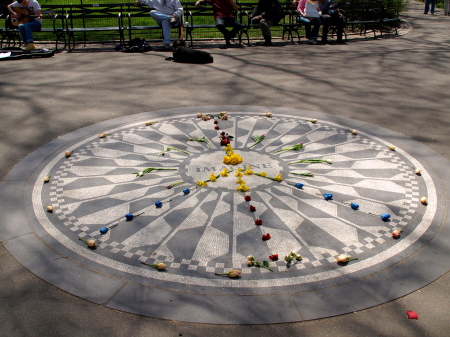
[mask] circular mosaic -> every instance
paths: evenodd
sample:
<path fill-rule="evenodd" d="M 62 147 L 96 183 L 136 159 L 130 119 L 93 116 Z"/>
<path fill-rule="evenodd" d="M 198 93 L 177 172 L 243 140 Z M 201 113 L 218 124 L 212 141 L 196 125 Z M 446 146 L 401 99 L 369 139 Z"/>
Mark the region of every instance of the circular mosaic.
<path fill-rule="evenodd" d="M 322 120 L 313 120 L 309 117 L 274 114 L 270 117 L 256 113 L 228 113 L 226 121 L 221 118 L 221 111 L 215 111 L 208 121 L 193 114 L 155 118 L 149 126 L 144 121 L 132 122 L 105 131 L 104 139 L 96 134 L 75 142 L 53 154 L 35 173 L 27 194 L 32 202 L 25 206 L 37 233 L 50 245 L 77 263 L 105 274 L 143 284 L 179 289 L 189 286 L 192 291 L 221 293 L 232 287 L 237 295 L 248 293 L 248 289 L 267 289 L 269 293 L 312 290 L 348 282 L 377 272 L 397 263 L 426 244 L 419 239 L 433 229 L 432 221 L 437 211 L 436 186 L 425 168 L 405 150 L 365 132 Z M 224 164 L 224 155 L 240 155 L 242 162 L 236 165 Z M 235 280 L 221 274 L 237 269 L 243 274 Z M 336 263 L 339 255 L 357 258 L 346 263 Z M 89 238 L 96 241 L 97 249 L 88 249 L 86 242 Z M 161 262 L 167 265 L 166 271 L 151 267 Z M 400 237 L 393 238 L 393 230 L 402 231 Z M 246 259 L 250 254 L 255 258 L 253 265 Z M 53 212 L 46 211 L 47 205 L 52 205 Z M 43 183 L 45 176 L 50 176 L 50 182 Z M 425 195 L 427 202 L 420 202 Z"/>

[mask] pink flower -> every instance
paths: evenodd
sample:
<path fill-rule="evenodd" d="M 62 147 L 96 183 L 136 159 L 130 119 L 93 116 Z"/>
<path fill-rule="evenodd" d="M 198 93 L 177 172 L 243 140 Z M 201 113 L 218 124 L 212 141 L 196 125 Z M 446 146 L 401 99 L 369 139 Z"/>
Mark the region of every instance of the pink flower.
<path fill-rule="evenodd" d="M 402 232 L 402 230 L 396 229 L 392 232 L 392 237 L 395 238 L 399 238 Z"/>

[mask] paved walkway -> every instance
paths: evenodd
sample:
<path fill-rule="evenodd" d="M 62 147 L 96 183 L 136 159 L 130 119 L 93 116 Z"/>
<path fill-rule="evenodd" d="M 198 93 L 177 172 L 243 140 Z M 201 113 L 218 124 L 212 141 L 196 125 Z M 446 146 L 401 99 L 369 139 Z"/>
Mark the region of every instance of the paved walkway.
<path fill-rule="evenodd" d="M 130 55 L 118 53 L 62 53 L 50 59 L 2 62 L 2 107 L 0 176 L 4 177 L 11 168 L 29 153 L 59 136 L 100 121 L 145 111 L 191 106 L 228 105 L 252 105 L 285 107 L 316 111 L 355 119 L 396 131 L 421 142 L 450 159 L 448 101 L 442 89 L 448 87 L 449 55 L 448 18 L 441 15 L 429 16 L 422 15 L 422 5 L 413 3 L 406 19 L 412 24 L 413 30 L 399 38 L 350 42 L 343 46 L 328 46 L 286 45 L 270 48 L 257 47 L 221 49 L 211 49 L 216 62 L 209 66 L 188 66 L 164 61 L 165 53 Z M 105 308 L 67 294 L 40 280 L 15 261 L 2 246 L 0 252 L 2 260 L 1 278 L 0 334 L 10 336 L 73 336 L 109 335 L 120 336 L 191 336 L 245 334 L 252 336 L 270 335 L 341 336 L 447 336 L 449 327 L 447 319 L 449 282 L 448 274 L 420 290 L 395 301 L 352 314 L 309 322 L 274 325 L 242 326 L 223 326 L 180 323 L 137 316 Z M 413 310 L 419 313 L 419 320 L 407 320 L 405 310 Z"/>

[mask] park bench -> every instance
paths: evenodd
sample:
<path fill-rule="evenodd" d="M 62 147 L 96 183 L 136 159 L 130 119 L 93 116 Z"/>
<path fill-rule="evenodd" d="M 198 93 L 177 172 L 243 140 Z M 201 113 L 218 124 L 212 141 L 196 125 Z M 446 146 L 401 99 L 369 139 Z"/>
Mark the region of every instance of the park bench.
<path fill-rule="evenodd" d="M 351 27 L 351 31 L 359 31 L 359 35 L 365 35 L 369 32 L 373 32 L 375 38 L 378 32 L 383 36 L 383 28 L 389 25 L 394 26 L 396 33 L 398 33 L 395 24 L 400 20 L 398 11 L 392 8 L 385 8 L 382 1 L 364 1 L 362 2 L 340 2 L 339 7 L 344 14 L 347 27 Z"/>
<path fill-rule="evenodd" d="M 215 24 L 212 7 L 207 4 L 200 7 L 195 7 L 195 2 L 183 2 L 184 11 L 186 20 L 185 25 L 186 38 L 193 46 L 193 32 L 201 30 L 214 32 L 217 34 L 218 31 Z M 243 28 L 238 36 L 238 43 L 242 44 L 243 37 L 247 40 L 247 44 L 250 44 L 250 30 L 257 28 L 260 32 L 260 26 L 257 24 L 252 24 L 247 15 L 250 14 L 257 5 L 257 3 L 246 3 L 237 1 L 238 10 L 235 14 L 235 18 L 242 24 Z M 285 9 L 286 15 L 277 26 L 282 27 L 282 39 L 286 36 L 293 41 L 295 35 L 300 41 L 300 35 L 299 31 L 300 25 L 296 22 L 294 12 L 292 8 L 292 4 L 289 0 L 282 6 Z M 259 38 L 261 35 L 259 32 L 258 34 Z"/>
<path fill-rule="evenodd" d="M 68 5 L 64 6 L 69 10 L 65 22 L 65 33 L 67 37 L 67 44 L 70 51 L 74 49 L 77 42 L 91 43 L 100 42 L 105 42 L 106 40 L 96 41 L 94 37 L 101 35 L 106 35 L 111 39 L 106 41 L 115 41 L 119 40 L 122 45 L 124 42 L 124 33 L 125 29 L 123 21 L 124 3 L 118 4 L 90 4 Z"/>
<path fill-rule="evenodd" d="M 36 40 L 40 34 L 43 33 L 47 36 L 53 35 L 55 40 L 55 49 L 58 50 L 59 43 L 62 42 L 65 48 L 67 43 L 65 33 L 65 12 L 61 5 L 49 5 L 44 7 L 41 11 L 43 17 L 41 30 L 32 33 Z M 4 27 L 2 27 L 0 31 L 1 37 L 0 46 L 15 46 L 16 44 L 20 46 L 22 42 L 19 31 L 17 26 L 13 25 L 9 14 L 0 17 L 4 23 Z"/>

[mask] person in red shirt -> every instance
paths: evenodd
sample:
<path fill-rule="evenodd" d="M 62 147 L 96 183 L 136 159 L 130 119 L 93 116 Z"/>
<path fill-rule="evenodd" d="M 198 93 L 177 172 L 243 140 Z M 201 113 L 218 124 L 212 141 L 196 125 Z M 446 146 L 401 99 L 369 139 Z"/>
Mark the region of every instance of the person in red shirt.
<path fill-rule="evenodd" d="M 213 14 L 215 19 L 215 23 L 217 28 L 224 36 L 227 45 L 231 45 L 230 40 L 234 38 L 242 28 L 241 23 L 235 19 L 234 15 L 234 11 L 237 11 L 237 6 L 234 0 L 198 0 L 195 4 L 196 7 L 200 7 L 204 3 L 210 3 L 213 8 Z M 232 27 L 231 32 L 224 27 Z"/>

